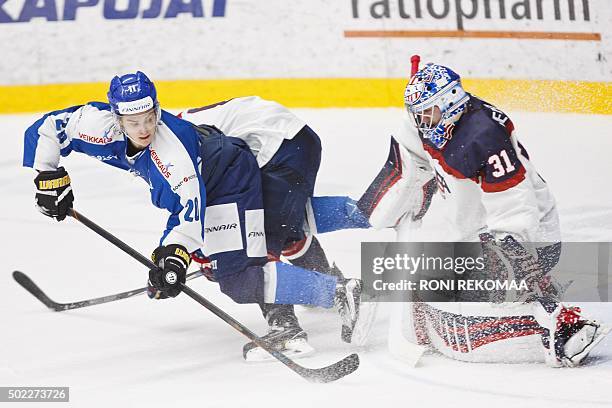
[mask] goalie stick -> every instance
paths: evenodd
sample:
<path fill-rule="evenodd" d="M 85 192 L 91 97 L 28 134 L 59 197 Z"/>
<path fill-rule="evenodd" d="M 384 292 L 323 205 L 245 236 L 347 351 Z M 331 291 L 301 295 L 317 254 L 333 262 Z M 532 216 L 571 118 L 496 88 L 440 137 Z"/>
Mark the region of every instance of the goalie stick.
<path fill-rule="evenodd" d="M 418 344 L 414 341 L 407 340 L 402 329 L 404 322 L 403 315 L 405 312 L 404 308 L 409 307 L 408 313 L 412 315 L 412 305 L 405 303 L 392 303 L 389 319 L 388 344 L 388 349 L 392 356 L 411 367 L 416 367 L 420 359 L 426 350 L 426 347 Z M 409 318 L 407 324 L 413 324 L 413 319 Z"/>
<path fill-rule="evenodd" d="M 136 296 L 146 292 L 147 288 L 140 288 L 111 295 L 79 301 L 67 303 L 62 303 L 56 302 L 49 298 L 32 279 L 22 272 L 18 271 L 13 271 L 13 279 L 46 306 L 53 311 L 58 312 L 80 308 L 107 303 Z M 196 271 L 187 275 L 187 281 L 202 275 L 201 271 Z"/>
<path fill-rule="evenodd" d="M 185 284 L 181 283 L 182 291 L 187 295 L 213 313 L 269 353 L 279 361 L 306 380 L 313 382 L 325 383 L 337 380 L 355 371 L 359 366 L 359 356 L 354 353 L 333 364 L 320 368 L 313 369 L 301 366 L 282 353 L 276 350 L 239 322 Z M 69 209 L 69 215 L 89 228 L 131 256 L 149 269 L 158 268 L 153 262 L 104 229 L 73 209 Z"/>

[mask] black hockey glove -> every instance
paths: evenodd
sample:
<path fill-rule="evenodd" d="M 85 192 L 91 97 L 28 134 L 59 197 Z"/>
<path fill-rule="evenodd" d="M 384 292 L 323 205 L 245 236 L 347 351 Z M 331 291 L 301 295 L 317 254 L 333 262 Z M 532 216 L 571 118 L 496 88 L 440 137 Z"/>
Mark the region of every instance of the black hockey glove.
<path fill-rule="evenodd" d="M 36 206 L 41 213 L 47 216 L 54 218 L 58 221 L 64 220 L 68 213 L 68 210 L 73 207 L 74 198 L 70 181 L 70 177 L 64 168 L 61 167 L 54 171 L 41 171 L 34 180 L 37 190 L 35 197 L 35 202 Z"/>
<path fill-rule="evenodd" d="M 175 297 L 182 291 L 181 284 L 186 282 L 186 272 L 190 262 L 190 255 L 184 247 L 176 244 L 158 247 L 152 254 L 152 260 L 159 267 L 149 271 L 148 289 L 147 293 L 150 298 L 161 299 L 169 297 Z"/>

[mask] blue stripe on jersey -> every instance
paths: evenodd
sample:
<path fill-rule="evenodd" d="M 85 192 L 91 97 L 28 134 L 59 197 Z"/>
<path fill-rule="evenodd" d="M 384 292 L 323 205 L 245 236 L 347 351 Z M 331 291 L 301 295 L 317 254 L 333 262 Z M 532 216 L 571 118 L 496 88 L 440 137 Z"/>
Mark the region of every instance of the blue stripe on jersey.
<path fill-rule="evenodd" d="M 163 245 L 164 240 L 173 229 L 180 224 L 180 221 L 178 215 L 174 214 L 172 214 L 169 218 L 167 223 L 166 228 L 161 238 L 160 239 L 160 244 L 158 245 Z"/>
<path fill-rule="evenodd" d="M 23 166 L 28 167 L 33 167 L 35 162 L 36 152 L 40 135 L 39 135 L 38 131 L 48 117 L 65 113 L 72 113 L 84 105 L 79 105 L 60 110 L 54 111 L 46 114 L 29 127 L 25 132 L 24 137 L 24 147 Z M 58 132 L 57 136 L 60 143 L 66 138 L 64 131 L 67 121 L 57 120 L 56 123 L 56 129 Z"/>

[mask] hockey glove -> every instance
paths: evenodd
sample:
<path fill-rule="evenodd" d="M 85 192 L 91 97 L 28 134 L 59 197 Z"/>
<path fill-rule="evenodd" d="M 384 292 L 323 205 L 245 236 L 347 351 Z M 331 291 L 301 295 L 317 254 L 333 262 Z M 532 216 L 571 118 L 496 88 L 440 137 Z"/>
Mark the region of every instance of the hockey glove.
<path fill-rule="evenodd" d="M 147 291 L 149 298 L 162 299 L 169 297 L 176 297 L 181 291 L 181 284 L 186 283 L 186 272 L 190 262 L 190 255 L 184 247 L 176 244 L 158 247 L 152 254 L 152 260 L 159 267 L 149 271 L 148 291 Z"/>
<path fill-rule="evenodd" d="M 74 198 L 70 181 L 70 177 L 64 168 L 61 167 L 54 171 L 41 171 L 34 180 L 37 190 L 35 197 L 35 205 L 42 214 L 54 218 L 58 221 L 64 220 L 68 213 L 68 210 L 73 207 Z"/>

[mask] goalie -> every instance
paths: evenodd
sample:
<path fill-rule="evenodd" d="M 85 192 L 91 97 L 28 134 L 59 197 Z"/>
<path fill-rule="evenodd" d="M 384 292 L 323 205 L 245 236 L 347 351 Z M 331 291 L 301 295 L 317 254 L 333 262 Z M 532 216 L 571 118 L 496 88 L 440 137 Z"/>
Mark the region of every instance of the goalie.
<path fill-rule="evenodd" d="M 445 304 L 455 311 L 442 311 L 435 305 L 426 305 L 414 311 L 418 338 L 421 343 L 429 343 L 443 353 L 455 357 L 462 347 L 471 352 L 484 342 L 469 336 L 476 328 L 501 322 L 495 330 L 480 334 L 492 342 L 511 344 L 517 337 L 539 335 L 547 364 L 554 366 L 578 366 L 608 331 L 603 326 L 580 315 L 580 309 L 563 305 L 558 301 L 559 289 L 546 274 L 558 262 L 561 251 L 559 222 L 555 201 L 545 181 L 536 171 L 524 146 L 518 141 L 513 123 L 507 115 L 492 105 L 466 92 L 462 87 L 459 75 L 443 65 L 427 64 L 421 70 L 413 57 L 413 72 L 404 94 L 408 117 L 401 131 L 391 141 L 391 149 L 387 162 L 355 207 L 347 211 L 347 219 L 356 219 L 361 226 L 365 216 L 373 228 L 396 228 L 400 231 L 418 227 L 436 192 L 447 202 L 446 222 L 453 230 L 440 241 L 480 241 L 490 274 L 503 273 L 525 281 L 529 287 L 514 299 L 500 299 L 515 302 L 506 309 L 506 317 L 499 315 L 500 308 L 491 308 L 477 316 L 466 316 L 461 311 L 461 304 Z M 314 198 L 313 209 L 315 214 L 327 212 L 335 198 Z M 503 320 L 515 313 L 523 324 L 519 327 L 509 326 Z M 491 361 L 490 355 L 479 359 L 478 353 L 460 358 L 472 361 Z M 316 228 L 326 230 L 332 228 L 318 215 Z M 535 242 L 548 243 L 539 246 Z"/>

